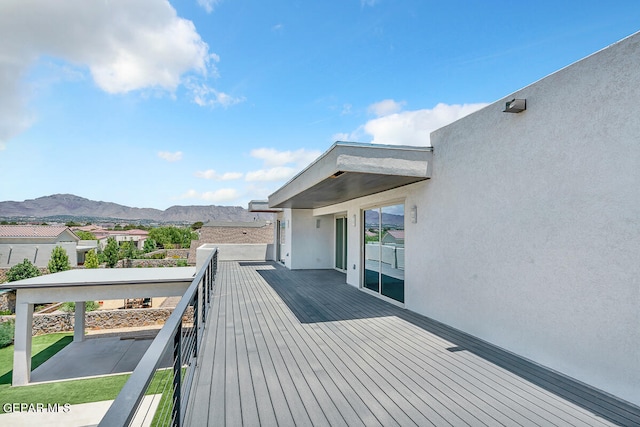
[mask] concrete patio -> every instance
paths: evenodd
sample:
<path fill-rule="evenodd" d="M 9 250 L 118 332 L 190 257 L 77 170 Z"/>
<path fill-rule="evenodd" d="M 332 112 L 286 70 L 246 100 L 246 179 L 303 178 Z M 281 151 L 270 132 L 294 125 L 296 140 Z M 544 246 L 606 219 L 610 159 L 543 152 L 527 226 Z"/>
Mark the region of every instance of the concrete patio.
<path fill-rule="evenodd" d="M 31 383 L 38 383 L 128 373 L 132 372 L 148 348 L 159 329 L 155 328 L 126 332 L 119 332 L 115 331 L 98 334 L 87 335 L 85 340 L 78 342 L 72 342 L 44 363 L 31 372 Z M 170 365 L 170 356 L 168 354 L 161 366 L 166 367 Z"/>

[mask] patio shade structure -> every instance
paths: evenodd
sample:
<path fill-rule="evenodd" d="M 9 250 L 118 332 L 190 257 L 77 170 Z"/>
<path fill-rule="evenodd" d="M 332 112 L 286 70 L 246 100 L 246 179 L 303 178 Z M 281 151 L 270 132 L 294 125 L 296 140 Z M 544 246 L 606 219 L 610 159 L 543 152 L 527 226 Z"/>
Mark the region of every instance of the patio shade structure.
<path fill-rule="evenodd" d="M 7 283 L 0 286 L 16 290 L 16 315 L 14 349 L 13 386 L 29 384 L 31 369 L 31 349 L 34 305 L 56 301 L 76 301 L 74 332 L 74 341 L 78 342 L 84 340 L 85 324 L 85 301 L 132 298 L 179 296 L 183 294 L 192 281 L 196 271 L 196 267 L 179 267 L 177 268 L 139 268 L 117 269 L 91 269 L 73 270 Z"/>

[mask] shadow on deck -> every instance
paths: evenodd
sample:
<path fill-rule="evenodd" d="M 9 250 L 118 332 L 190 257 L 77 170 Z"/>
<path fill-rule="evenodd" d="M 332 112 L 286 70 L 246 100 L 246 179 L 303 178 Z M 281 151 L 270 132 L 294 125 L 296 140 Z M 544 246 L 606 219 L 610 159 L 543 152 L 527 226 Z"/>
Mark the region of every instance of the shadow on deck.
<path fill-rule="evenodd" d="M 345 275 L 333 270 L 290 270 L 271 262 L 221 262 L 219 267 L 214 298 L 187 420 L 191 426 L 254 425 L 432 426 L 452 425 L 457 426 L 532 425 L 545 426 L 640 426 L 640 409 L 445 325 L 396 306 L 345 284 Z"/>
<path fill-rule="evenodd" d="M 257 267 L 268 265 L 269 269 L 258 269 L 258 272 L 276 292 L 301 323 L 333 322 L 338 321 L 393 316 L 410 323 L 453 344 L 447 350 L 453 353 L 467 351 L 555 395 L 615 424 L 625 426 L 640 425 L 640 408 L 573 379 L 558 373 L 434 320 L 386 302 L 346 284 L 344 274 L 334 270 L 289 270 L 279 265 L 271 263 L 243 263 L 240 265 Z"/>

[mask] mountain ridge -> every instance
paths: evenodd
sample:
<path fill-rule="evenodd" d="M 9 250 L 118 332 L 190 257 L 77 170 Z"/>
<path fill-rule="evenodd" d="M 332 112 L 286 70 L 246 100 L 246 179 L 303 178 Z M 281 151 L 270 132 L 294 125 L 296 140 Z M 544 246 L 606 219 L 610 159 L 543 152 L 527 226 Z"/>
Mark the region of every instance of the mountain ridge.
<path fill-rule="evenodd" d="M 118 219 L 134 221 L 148 220 L 162 222 L 233 221 L 252 221 L 256 219 L 270 219 L 270 214 L 253 213 L 239 206 L 195 205 L 180 206 L 176 205 L 163 210 L 152 208 L 143 208 L 131 207 L 111 202 L 96 201 L 71 194 L 56 194 L 33 199 L 28 199 L 21 202 L 15 201 L 0 201 L 0 217 L 25 217 L 44 218 L 54 216 L 87 217 L 110 219 Z"/>

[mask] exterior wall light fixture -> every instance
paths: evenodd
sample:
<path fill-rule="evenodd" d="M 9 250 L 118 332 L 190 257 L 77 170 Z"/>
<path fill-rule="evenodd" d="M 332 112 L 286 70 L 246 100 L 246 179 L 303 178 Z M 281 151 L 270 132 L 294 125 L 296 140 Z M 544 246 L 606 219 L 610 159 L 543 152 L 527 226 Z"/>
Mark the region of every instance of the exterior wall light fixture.
<path fill-rule="evenodd" d="M 410 217 L 411 223 L 417 223 L 417 205 L 416 207 L 415 205 L 411 207 L 410 212 Z"/>
<path fill-rule="evenodd" d="M 505 109 L 503 112 L 512 113 L 519 113 L 526 110 L 526 99 L 513 99 L 513 100 L 506 102 Z"/>

